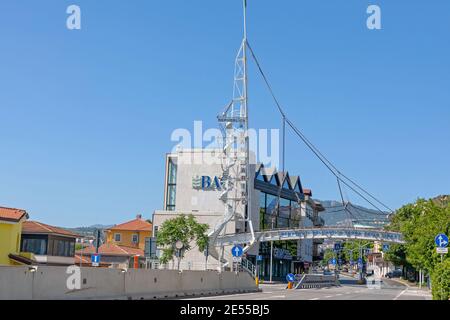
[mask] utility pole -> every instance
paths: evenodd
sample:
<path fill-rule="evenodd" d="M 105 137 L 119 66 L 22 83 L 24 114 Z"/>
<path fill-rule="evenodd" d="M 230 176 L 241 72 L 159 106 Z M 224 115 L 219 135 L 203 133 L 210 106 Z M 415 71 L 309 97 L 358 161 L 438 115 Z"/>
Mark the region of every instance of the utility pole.
<path fill-rule="evenodd" d="M 272 283 L 272 279 L 273 271 L 272 272 L 273 264 L 273 241 L 271 241 L 270 244 L 271 244 L 270 255 L 270 283 Z M 274 226 L 274 222 L 275 216 L 272 216 L 271 227 L 273 230 Z"/>

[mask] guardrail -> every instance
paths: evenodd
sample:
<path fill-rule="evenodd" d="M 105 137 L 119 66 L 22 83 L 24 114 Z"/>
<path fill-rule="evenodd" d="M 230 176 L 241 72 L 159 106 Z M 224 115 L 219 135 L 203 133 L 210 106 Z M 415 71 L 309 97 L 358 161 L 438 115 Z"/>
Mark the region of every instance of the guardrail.
<path fill-rule="evenodd" d="M 338 279 L 333 275 L 319 275 L 309 274 L 305 274 L 300 276 L 298 282 L 295 287 L 295 289 L 301 289 L 318 288 L 336 286 L 340 285 Z"/>

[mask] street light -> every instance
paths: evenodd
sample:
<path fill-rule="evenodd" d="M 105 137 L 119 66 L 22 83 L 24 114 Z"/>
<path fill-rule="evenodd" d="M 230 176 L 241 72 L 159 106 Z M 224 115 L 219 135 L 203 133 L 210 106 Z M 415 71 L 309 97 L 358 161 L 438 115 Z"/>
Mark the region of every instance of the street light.
<path fill-rule="evenodd" d="M 184 246 L 183 242 L 180 240 L 178 240 L 175 244 L 175 248 L 179 251 L 177 252 L 178 258 L 178 270 L 180 270 L 180 263 L 182 254 L 182 250 Z"/>
<path fill-rule="evenodd" d="M 271 241 L 270 244 L 271 244 L 270 255 L 270 273 L 269 282 L 272 283 L 272 277 L 273 271 L 272 273 L 273 261 L 273 241 Z M 271 219 L 271 228 L 272 230 L 274 229 L 274 225 L 275 217 L 274 214 Z"/>

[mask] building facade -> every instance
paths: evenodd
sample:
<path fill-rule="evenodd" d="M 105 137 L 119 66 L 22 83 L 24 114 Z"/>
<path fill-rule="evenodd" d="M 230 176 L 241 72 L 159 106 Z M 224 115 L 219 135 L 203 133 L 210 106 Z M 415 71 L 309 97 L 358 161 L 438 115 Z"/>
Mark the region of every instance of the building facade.
<path fill-rule="evenodd" d="M 10 255 L 15 255 L 19 254 L 20 250 L 20 245 L 22 229 L 22 225 L 25 220 L 28 219 L 28 213 L 24 210 L 12 208 L 0 207 L 0 265 L 15 265 L 18 263 L 16 261 L 10 258 Z"/>
<path fill-rule="evenodd" d="M 144 220 L 141 215 L 137 215 L 136 219 L 117 225 L 105 230 L 106 236 L 106 244 L 113 244 L 124 247 L 133 248 L 138 248 L 144 251 L 145 245 L 145 239 L 152 237 L 152 224 Z"/>
<path fill-rule="evenodd" d="M 52 226 L 36 221 L 27 221 L 23 223 L 20 255 L 13 258 L 22 264 L 39 265 L 66 266 L 75 264 L 75 245 L 76 239 L 79 235 L 58 227 Z"/>
<path fill-rule="evenodd" d="M 225 210 L 224 203 L 220 198 L 222 191 L 221 181 L 222 175 L 221 150 L 205 149 L 182 150 L 166 155 L 165 185 L 163 206 L 163 210 L 156 210 L 153 217 L 154 231 L 156 238 L 158 229 L 165 221 L 181 214 L 193 214 L 198 222 L 208 224 L 211 231 L 222 218 Z M 319 203 L 311 199 L 312 191 L 303 188 L 300 178 L 262 165 L 251 165 L 250 188 L 250 211 L 246 205 L 235 209 L 239 212 L 250 219 L 254 230 L 258 231 L 274 229 L 290 229 L 302 227 L 310 227 L 323 224 L 323 220 L 319 216 L 319 212 L 324 210 Z M 312 240 L 282 241 L 273 243 L 272 279 L 284 278 L 287 273 L 297 271 L 299 272 L 312 263 L 316 244 Z M 255 245 L 245 254 L 248 260 L 255 263 L 258 256 L 262 256 L 262 261 L 258 262 L 261 279 L 268 279 L 270 272 L 270 243 L 260 243 Z M 213 257 L 209 257 L 207 266 L 205 254 L 193 249 L 186 253 L 181 263 L 182 268 L 193 269 L 217 269 L 219 265 L 218 260 Z M 226 234 L 249 232 L 251 226 L 241 221 L 231 221 L 225 230 Z M 225 248 L 224 255 L 229 262 L 231 259 L 230 248 Z"/>

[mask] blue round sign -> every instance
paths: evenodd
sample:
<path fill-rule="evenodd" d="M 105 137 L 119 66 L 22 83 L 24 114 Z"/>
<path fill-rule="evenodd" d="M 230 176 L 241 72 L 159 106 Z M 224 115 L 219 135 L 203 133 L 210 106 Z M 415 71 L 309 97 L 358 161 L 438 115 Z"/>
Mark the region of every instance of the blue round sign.
<path fill-rule="evenodd" d="M 235 245 L 231 250 L 233 257 L 241 257 L 243 253 L 243 248 L 241 246 L 237 245 Z"/>
<path fill-rule="evenodd" d="M 294 282 L 295 280 L 295 275 L 291 273 L 290 273 L 286 275 L 286 280 L 289 282 Z"/>
<path fill-rule="evenodd" d="M 444 234 L 438 234 L 435 238 L 435 242 L 438 247 L 443 248 L 447 247 L 449 243 L 448 240 L 449 242 L 448 236 Z"/>

